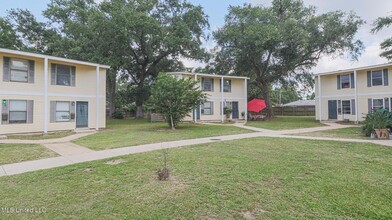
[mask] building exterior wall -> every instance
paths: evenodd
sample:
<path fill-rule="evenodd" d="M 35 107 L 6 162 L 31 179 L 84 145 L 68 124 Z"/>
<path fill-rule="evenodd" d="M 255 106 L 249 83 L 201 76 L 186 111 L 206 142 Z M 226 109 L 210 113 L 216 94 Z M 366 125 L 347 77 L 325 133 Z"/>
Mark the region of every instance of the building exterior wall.
<path fill-rule="evenodd" d="M 369 105 L 369 99 L 388 99 L 390 104 L 386 103 L 389 106 L 383 106 L 391 111 L 390 103 L 392 102 L 392 65 L 384 65 L 384 66 L 364 68 L 359 68 L 358 70 L 344 71 L 340 71 L 337 73 L 332 73 L 325 75 L 318 75 L 315 77 L 316 109 L 316 120 L 331 120 L 329 117 L 328 100 L 349 100 L 356 103 L 351 108 L 351 113 L 355 107 L 354 113 L 348 114 L 339 114 L 336 120 L 340 121 L 341 120 L 347 119 L 351 121 L 363 121 L 371 108 Z M 367 71 L 385 70 L 384 69 L 388 70 L 387 73 L 388 85 L 372 86 L 368 87 L 368 78 Z M 338 75 L 352 74 L 350 73 L 354 73 L 354 88 L 350 88 L 338 89 L 337 82 Z M 319 88 L 319 79 L 321 82 L 321 88 Z M 356 74 L 356 81 L 355 79 Z"/>
<path fill-rule="evenodd" d="M 5 100 L 33 100 L 33 122 L 24 124 L 4 124 L 0 119 L 0 135 L 5 134 L 40 132 L 44 132 L 46 122 L 48 132 L 54 131 L 71 130 L 76 129 L 76 119 L 68 122 L 50 122 L 50 116 L 47 115 L 47 120 L 45 123 L 45 75 L 44 66 L 45 59 L 27 55 L 26 56 L 0 52 L 0 101 Z M 84 65 L 70 62 L 52 60 L 48 58 L 47 101 L 47 113 L 51 114 L 50 101 L 64 101 L 75 102 L 75 106 L 69 106 L 76 109 L 76 101 L 84 101 L 88 102 L 88 128 L 94 129 L 97 128 L 105 128 L 106 124 L 105 108 L 106 104 L 106 68 L 99 68 L 99 87 L 97 88 L 97 75 L 96 66 Z M 3 77 L 4 57 L 16 58 L 34 61 L 34 83 L 14 82 L 4 82 Z M 76 71 L 75 76 L 75 86 L 71 86 L 51 85 L 51 63 L 58 64 L 63 64 L 75 67 Z M 97 96 L 97 90 L 99 88 L 98 126 L 96 125 Z M 0 117 L 3 112 L 0 107 Z"/>
<path fill-rule="evenodd" d="M 213 115 L 205 115 L 200 112 L 200 121 L 222 121 L 221 106 L 221 102 L 225 103 L 230 102 L 238 102 L 238 120 L 246 120 L 247 104 L 247 87 L 246 85 L 247 81 L 245 77 L 237 77 L 223 76 L 225 80 L 231 80 L 231 92 L 224 92 L 222 97 L 221 86 L 221 82 L 222 76 L 210 75 L 200 75 L 190 74 L 180 74 L 175 76 L 179 78 L 188 78 L 198 81 L 198 89 L 202 89 L 202 78 L 210 78 L 214 80 L 213 91 L 204 91 L 207 95 L 207 102 L 213 102 Z M 185 118 L 184 121 L 195 121 L 194 116 L 195 112 L 190 112 L 188 117 Z M 226 119 L 225 114 L 222 118 Z M 232 119 L 232 114 L 229 118 Z M 245 115 L 241 116 L 243 112 Z"/>

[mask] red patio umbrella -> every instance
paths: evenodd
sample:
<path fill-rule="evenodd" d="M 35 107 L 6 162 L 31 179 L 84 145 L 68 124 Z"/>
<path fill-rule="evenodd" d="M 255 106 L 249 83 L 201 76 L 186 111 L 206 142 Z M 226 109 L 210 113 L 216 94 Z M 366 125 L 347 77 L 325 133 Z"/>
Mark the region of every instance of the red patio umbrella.
<path fill-rule="evenodd" d="M 248 102 L 248 111 L 254 112 L 258 113 L 259 112 L 265 108 L 266 108 L 266 105 L 265 100 L 255 98 L 255 99 L 252 100 Z"/>

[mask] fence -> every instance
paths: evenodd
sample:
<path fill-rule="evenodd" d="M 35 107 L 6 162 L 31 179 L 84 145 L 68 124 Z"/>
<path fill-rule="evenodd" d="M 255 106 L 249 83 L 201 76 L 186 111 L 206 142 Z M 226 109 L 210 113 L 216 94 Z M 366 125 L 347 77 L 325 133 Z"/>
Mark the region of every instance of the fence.
<path fill-rule="evenodd" d="M 279 116 L 315 116 L 315 106 L 298 106 L 296 107 L 287 106 L 283 107 L 273 107 L 274 115 Z"/>

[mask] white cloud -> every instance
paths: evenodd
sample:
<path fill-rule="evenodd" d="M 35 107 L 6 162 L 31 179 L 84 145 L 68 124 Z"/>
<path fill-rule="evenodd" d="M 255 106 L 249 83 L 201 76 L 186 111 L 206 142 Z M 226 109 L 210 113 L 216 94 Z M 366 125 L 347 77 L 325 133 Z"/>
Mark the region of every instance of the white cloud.
<path fill-rule="evenodd" d="M 391 36 L 391 29 L 385 29 L 376 34 L 371 34 L 370 32 L 374 21 L 379 17 L 383 17 L 392 14 L 392 0 L 380 0 L 376 1 L 368 0 L 344 1 L 340 0 L 330 0 L 326 1 L 322 0 L 304 0 L 306 5 L 313 5 L 317 7 L 317 13 L 326 13 L 326 12 L 339 10 L 347 12 L 352 11 L 366 21 L 366 24 L 361 27 L 357 34 L 357 38 L 364 42 L 366 48 L 362 55 L 357 62 L 353 62 L 348 59 L 339 57 L 334 59 L 330 57 L 323 57 L 318 64 L 313 70 L 314 73 L 324 72 L 357 67 L 378 64 L 387 62 L 387 60 L 378 56 L 381 53 L 380 44 L 386 38 Z M 252 5 L 270 6 L 272 1 L 270 0 L 251 0 Z"/>

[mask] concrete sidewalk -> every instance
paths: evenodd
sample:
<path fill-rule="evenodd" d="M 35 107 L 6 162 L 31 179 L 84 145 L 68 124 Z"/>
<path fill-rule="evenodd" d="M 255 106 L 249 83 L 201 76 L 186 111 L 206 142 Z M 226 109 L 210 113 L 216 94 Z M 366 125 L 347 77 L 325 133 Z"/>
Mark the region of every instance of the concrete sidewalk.
<path fill-rule="evenodd" d="M 248 138 L 263 137 L 288 138 L 299 139 L 317 140 L 340 141 L 345 142 L 368 143 L 382 145 L 392 147 L 392 141 L 386 140 L 372 140 L 350 139 L 338 138 L 316 137 L 298 136 L 286 135 L 287 131 L 278 131 L 264 130 L 261 132 L 257 132 L 244 134 L 220 136 L 194 139 L 167 142 L 134 146 L 98 151 L 93 151 L 89 150 L 75 154 L 67 155 L 65 152 L 63 156 L 58 157 L 25 162 L 0 166 L 0 176 L 13 175 L 34 171 L 59 167 L 85 162 L 92 161 L 126 155 L 152 151 L 161 149 L 181 147 L 193 145 L 202 144 L 225 141 L 244 139 Z M 340 126 L 328 126 L 324 127 L 306 129 L 307 132 L 316 131 L 322 128 L 324 130 L 340 128 Z M 290 133 L 297 132 L 301 133 L 305 129 L 291 130 Z"/>
<path fill-rule="evenodd" d="M 86 136 L 91 135 L 96 133 L 96 131 L 90 131 L 92 132 L 88 132 L 78 133 L 68 136 L 61 138 L 52 139 L 34 140 L 28 140 L 8 139 L 0 139 L 0 143 L 9 144 L 43 144 L 62 143 L 66 143 Z"/>

